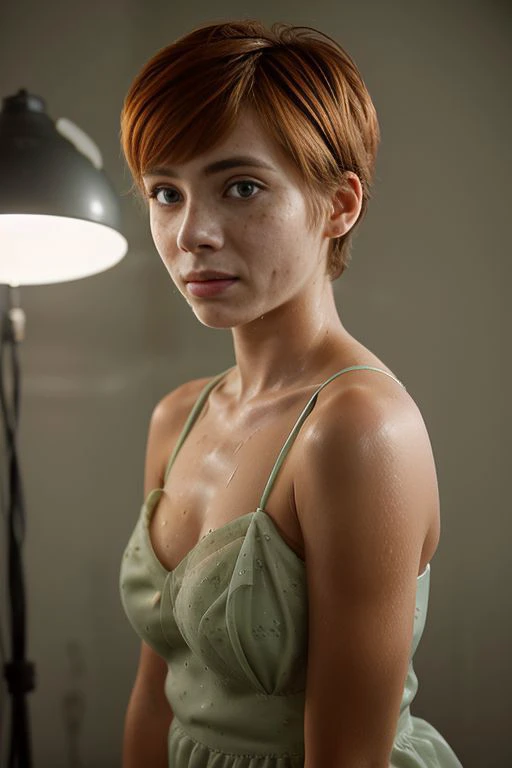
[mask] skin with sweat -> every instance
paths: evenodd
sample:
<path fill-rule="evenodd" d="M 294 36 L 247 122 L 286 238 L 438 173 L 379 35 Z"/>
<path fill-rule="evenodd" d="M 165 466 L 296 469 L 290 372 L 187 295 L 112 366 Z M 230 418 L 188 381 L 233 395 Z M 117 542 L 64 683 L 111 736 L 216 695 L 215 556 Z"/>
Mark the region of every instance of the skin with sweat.
<path fill-rule="evenodd" d="M 262 126 L 253 110 L 245 109 L 231 134 L 220 144 L 187 163 L 144 173 L 144 187 L 149 200 L 150 224 L 154 243 L 169 275 L 200 323 L 211 328 L 231 329 L 237 366 L 213 391 L 177 457 L 151 521 L 150 533 L 157 558 L 170 571 L 203 536 L 238 516 L 255 510 L 278 452 L 314 389 L 335 372 L 352 365 L 371 365 L 390 371 L 384 363 L 344 329 L 335 304 L 332 284 L 325 271 L 329 239 L 345 234 L 355 223 L 360 212 L 362 193 L 359 178 L 351 172 L 332 200 L 320 225 L 309 229 L 302 182 L 294 166 Z M 364 371 L 343 375 L 321 393 L 276 480 L 267 508 L 285 541 L 303 558 L 305 546 L 295 504 L 294 481 L 302 441 L 312 438 L 343 391 L 365 387 L 390 399 L 402 400 L 405 413 L 417 409 L 410 397 L 389 377 Z M 185 420 L 206 379 L 186 383 L 160 404 L 162 426 L 158 454 L 160 477 Z M 423 478 L 425 501 L 424 514 L 430 518 L 420 565 L 420 573 L 431 558 L 438 543 L 437 486 L 428 461 Z M 184 279 L 191 270 L 218 270 L 236 277 L 237 281 L 213 297 L 194 297 Z M 243 157 L 247 160 L 209 174 L 206 167 L 219 161 Z"/>

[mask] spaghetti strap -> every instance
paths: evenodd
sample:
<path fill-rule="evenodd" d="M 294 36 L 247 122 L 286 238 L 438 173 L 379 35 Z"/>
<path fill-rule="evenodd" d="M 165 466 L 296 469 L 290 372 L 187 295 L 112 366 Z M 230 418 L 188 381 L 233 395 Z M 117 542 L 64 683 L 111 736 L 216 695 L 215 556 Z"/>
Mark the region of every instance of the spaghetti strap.
<path fill-rule="evenodd" d="M 353 370 L 373 370 L 385 374 L 393 379 L 405 389 L 405 385 L 394 376 L 385 370 L 376 367 L 364 365 L 354 365 L 337 372 L 320 385 L 311 397 L 296 422 L 282 448 L 275 463 L 263 492 L 258 509 L 260 511 L 265 511 L 265 507 L 277 475 L 303 423 L 315 405 L 318 395 L 324 387 L 340 375 Z"/>
<path fill-rule="evenodd" d="M 167 464 L 164 477 L 164 486 L 167 479 L 168 474 L 181 447 L 200 412 L 210 392 L 217 383 L 234 368 L 231 367 L 209 381 L 201 391 L 186 421 L 176 444 Z"/>

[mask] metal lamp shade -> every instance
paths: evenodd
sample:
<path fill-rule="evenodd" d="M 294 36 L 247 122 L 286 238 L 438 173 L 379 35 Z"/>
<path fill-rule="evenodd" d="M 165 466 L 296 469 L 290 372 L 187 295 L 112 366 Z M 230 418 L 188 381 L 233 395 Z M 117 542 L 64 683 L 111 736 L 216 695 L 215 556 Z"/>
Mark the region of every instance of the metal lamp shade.
<path fill-rule="evenodd" d="M 116 195 L 103 171 L 61 134 L 45 111 L 45 101 L 22 90 L 18 94 L 4 99 L 0 119 L 0 282 L 12 285 L 44 284 L 82 278 L 112 267 L 122 259 L 127 250 L 127 241 L 120 232 L 120 211 Z"/>

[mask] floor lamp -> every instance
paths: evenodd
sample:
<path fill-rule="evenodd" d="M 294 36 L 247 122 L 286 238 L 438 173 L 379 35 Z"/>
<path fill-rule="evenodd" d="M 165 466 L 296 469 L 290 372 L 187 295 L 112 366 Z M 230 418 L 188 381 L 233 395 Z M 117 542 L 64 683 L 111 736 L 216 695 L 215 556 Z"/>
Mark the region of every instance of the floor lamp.
<path fill-rule="evenodd" d="M 47 113 L 44 100 L 22 89 L 15 94 L 3 99 L 0 117 L 0 397 L 7 456 L 7 528 L 10 658 L 3 669 L 11 702 L 10 734 L 8 768 L 31 768 L 32 762 L 29 720 L 26 696 L 35 686 L 35 666 L 26 657 L 26 611 L 22 551 L 25 523 L 25 513 L 17 445 L 17 433 L 21 392 L 18 347 L 24 337 L 25 317 L 19 301 L 19 290 L 21 285 L 39 285 L 78 279 L 106 270 L 119 262 L 127 252 L 127 241 L 121 233 L 119 203 L 113 188 L 102 170 L 102 155 L 90 138 L 68 119 L 53 121 Z M 8 402 L 4 361 L 6 353 L 10 353 L 12 379 L 10 388 L 12 404 Z"/>

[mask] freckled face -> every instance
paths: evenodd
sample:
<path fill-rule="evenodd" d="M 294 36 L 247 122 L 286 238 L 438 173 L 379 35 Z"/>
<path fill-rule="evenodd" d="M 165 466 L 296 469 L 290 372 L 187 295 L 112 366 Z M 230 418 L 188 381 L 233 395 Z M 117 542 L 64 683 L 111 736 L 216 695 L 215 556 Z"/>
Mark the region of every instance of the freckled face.
<path fill-rule="evenodd" d="M 319 228 L 312 230 L 307 229 L 307 212 L 302 183 L 295 168 L 282 153 L 280 148 L 260 124 L 254 111 L 244 110 L 232 133 L 219 145 L 189 162 L 144 176 L 145 189 L 150 198 L 150 227 L 157 250 L 172 279 L 201 322 L 208 327 L 231 328 L 250 323 L 283 305 L 303 300 L 306 292 L 313 291 L 318 280 L 324 280 L 328 241 Z M 184 278 L 189 271 L 208 269 L 220 271 L 238 277 L 235 283 L 213 296 L 199 297 L 192 294 Z M 264 163 L 266 167 L 251 166 L 247 162 L 205 174 L 205 168 L 216 162 L 240 156 Z"/>

